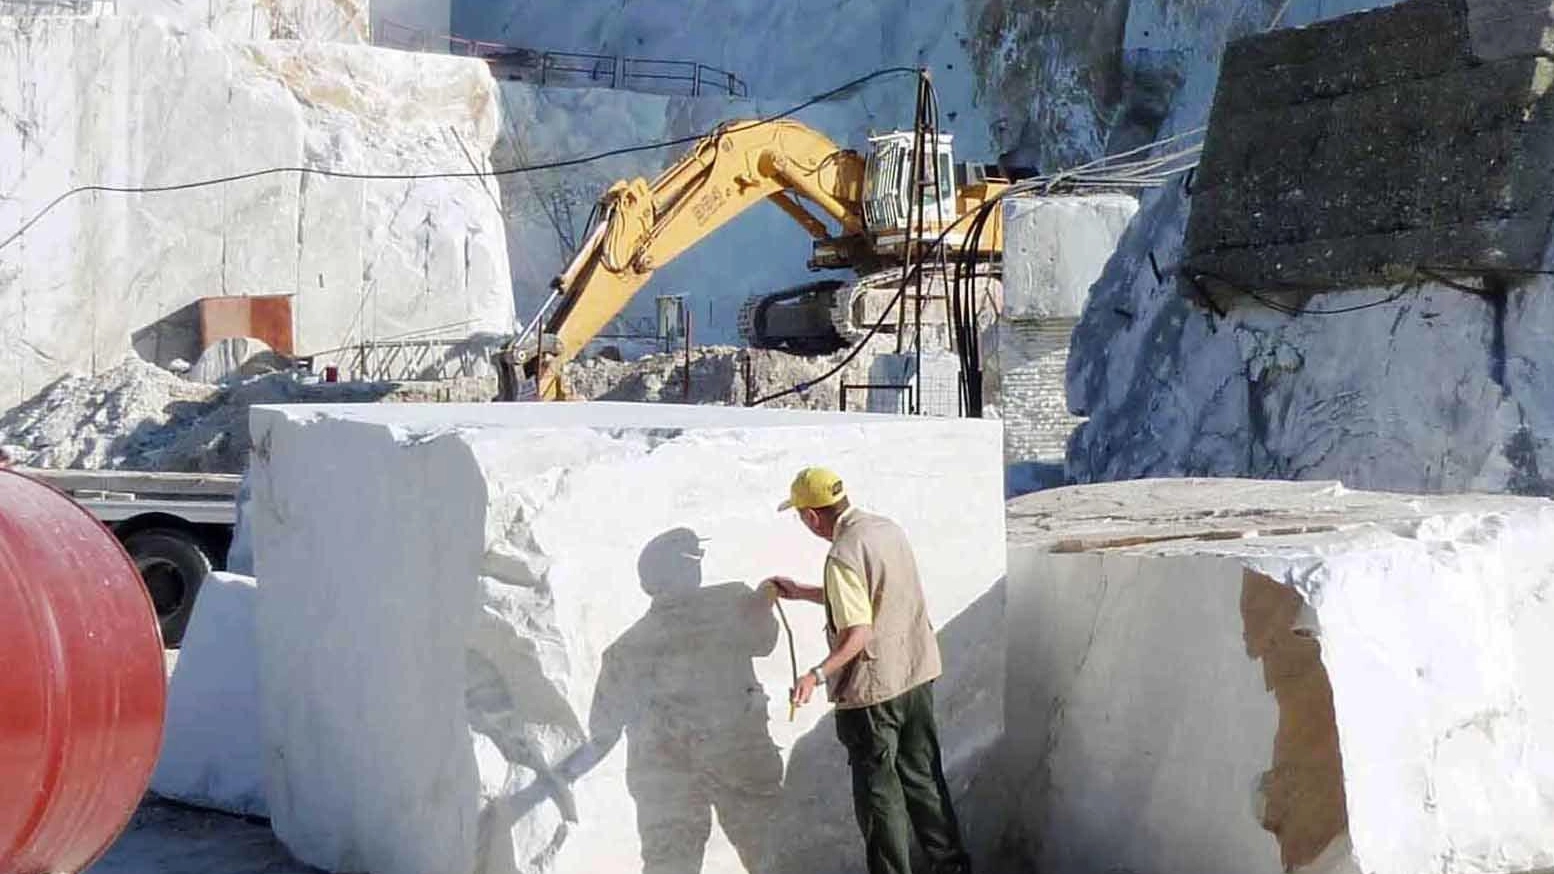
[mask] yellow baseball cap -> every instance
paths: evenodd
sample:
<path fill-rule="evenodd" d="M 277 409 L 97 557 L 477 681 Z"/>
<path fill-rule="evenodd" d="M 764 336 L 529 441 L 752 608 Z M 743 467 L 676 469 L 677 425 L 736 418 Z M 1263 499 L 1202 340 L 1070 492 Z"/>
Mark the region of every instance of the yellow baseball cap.
<path fill-rule="evenodd" d="M 790 488 L 790 498 L 779 505 L 778 510 L 783 511 L 794 508 L 801 509 L 814 509 L 832 506 L 846 497 L 844 485 L 840 477 L 835 473 L 827 469 L 818 467 L 809 467 L 799 471 Z"/>

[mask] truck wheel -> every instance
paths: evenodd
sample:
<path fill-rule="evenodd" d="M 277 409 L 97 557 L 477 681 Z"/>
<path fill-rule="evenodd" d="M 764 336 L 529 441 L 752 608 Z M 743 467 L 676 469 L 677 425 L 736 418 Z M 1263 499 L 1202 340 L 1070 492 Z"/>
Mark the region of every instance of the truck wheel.
<path fill-rule="evenodd" d="M 132 534 L 123 541 L 125 548 L 135 562 L 155 607 L 165 647 L 178 648 L 191 614 L 200 585 L 213 568 L 202 544 L 193 534 L 175 529 L 151 529 Z"/>

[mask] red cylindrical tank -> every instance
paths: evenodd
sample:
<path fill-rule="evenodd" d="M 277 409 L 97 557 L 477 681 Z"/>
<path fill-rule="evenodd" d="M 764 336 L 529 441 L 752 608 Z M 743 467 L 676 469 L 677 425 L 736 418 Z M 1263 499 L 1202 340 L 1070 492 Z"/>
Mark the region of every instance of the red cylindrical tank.
<path fill-rule="evenodd" d="M 166 690 L 162 644 L 154 610 L 134 566 L 117 541 L 94 517 L 61 493 L 13 471 L 0 469 L 0 873 L 80 872 L 102 854 L 128 822 L 148 784 L 161 740 Z"/>

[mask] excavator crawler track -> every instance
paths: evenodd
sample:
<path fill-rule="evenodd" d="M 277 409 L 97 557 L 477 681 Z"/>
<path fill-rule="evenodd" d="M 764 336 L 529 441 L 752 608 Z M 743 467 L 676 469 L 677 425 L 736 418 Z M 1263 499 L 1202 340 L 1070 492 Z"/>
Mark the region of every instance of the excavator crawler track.
<path fill-rule="evenodd" d="M 748 298 L 740 309 L 738 325 L 741 337 L 753 348 L 776 349 L 797 354 L 826 354 L 860 343 L 877 322 L 881 333 L 894 334 L 898 325 L 898 314 L 891 304 L 901 287 L 902 268 L 889 268 L 849 281 L 828 280 Z M 946 318 L 943 298 L 950 278 L 938 268 L 930 268 L 924 276 L 924 325 L 933 331 L 942 332 Z M 993 318 L 1001 307 L 1001 271 L 995 266 L 979 270 L 975 281 L 985 290 L 983 316 Z M 907 289 L 908 324 L 915 315 L 915 283 Z"/>

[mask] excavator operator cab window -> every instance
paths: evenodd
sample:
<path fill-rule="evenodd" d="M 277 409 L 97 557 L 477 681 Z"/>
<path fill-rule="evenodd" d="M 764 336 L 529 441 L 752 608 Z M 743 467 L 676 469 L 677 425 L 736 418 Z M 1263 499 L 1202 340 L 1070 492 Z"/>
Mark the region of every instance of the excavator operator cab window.
<path fill-rule="evenodd" d="M 914 134 L 909 131 L 898 131 L 871 138 L 872 149 L 867 160 L 864 199 L 866 225 L 875 233 L 906 230 L 910 201 L 915 195 L 912 189 Z M 927 187 L 922 188 L 923 216 L 931 223 L 937 223 L 941 215 L 947 223 L 954 218 L 956 182 L 951 135 L 940 134 L 934 149 L 935 164 L 925 167 L 926 182 L 931 187 L 937 169 L 937 188 Z"/>
<path fill-rule="evenodd" d="M 933 196 L 933 190 L 925 188 L 925 195 L 923 204 L 924 214 L 930 221 L 938 221 L 939 215 L 936 210 L 941 210 L 946 220 L 953 218 L 955 206 L 954 198 L 955 186 L 953 163 L 953 156 L 947 143 L 941 143 L 937 156 L 937 197 Z M 930 183 L 934 181 L 934 168 L 930 166 L 924 170 L 930 175 L 925 181 Z"/>

